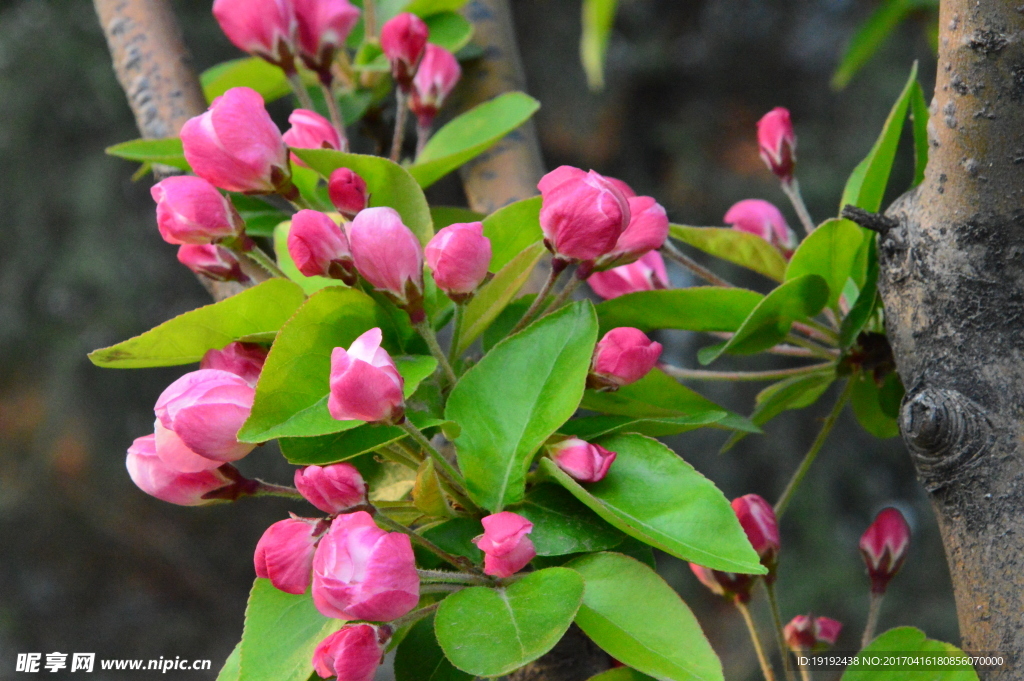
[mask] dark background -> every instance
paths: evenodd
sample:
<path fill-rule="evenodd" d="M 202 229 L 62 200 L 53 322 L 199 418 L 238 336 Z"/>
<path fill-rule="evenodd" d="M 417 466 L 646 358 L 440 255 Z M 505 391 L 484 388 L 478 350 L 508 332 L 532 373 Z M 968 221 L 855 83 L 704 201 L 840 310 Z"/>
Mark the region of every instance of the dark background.
<path fill-rule="evenodd" d="M 96 652 L 98 658 L 212 658 L 215 671 L 240 636 L 255 543 L 266 526 L 286 516 L 289 503 L 262 499 L 203 509 L 179 508 L 151 499 L 134 488 L 124 469 L 124 451 L 134 438 L 152 431 L 152 403 L 182 369 L 128 371 L 95 369 L 85 358 L 87 351 L 122 340 L 209 300 L 157 233 L 147 179 L 132 183 L 133 165 L 104 155 L 105 146 L 138 136 L 90 3 L 85 0 L 1 0 L 0 5 L 0 680 L 13 679 L 17 652 Z M 799 137 L 799 177 L 812 214 L 819 220 L 835 213 L 845 177 L 870 147 L 915 58 L 928 93 L 935 67 L 919 18 L 903 26 L 845 92 L 834 93 L 827 83 L 845 44 L 876 3 L 860 0 L 623 0 L 609 54 L 608 88 L 599 95 L 588 92 L 578 58 L 579 0 L 513 0 L 530 90 L 544 105 L 536 118 L 548 167 L 569 163 L 620 177 L 665 204 L 674 222 L 714 225 L 736 200 L 757 196 L 777 203 L 796 228 L 796 217 L 757 156 L 754 123 L 771 106 L 790 107 Z M 888 595 L 880 626 L 915 624 L 937 639 L 958 641 L 953 599 L 935 522 L 900 440 L 879 441 L 863 432 L 847 411 L 783 521 L 780 591 L 784 618 L 812 610 L 846 623 L 839 648 L 855 649 L 866 614 L 867 581 L 856 547 L 858 537 L 880 507 L 898 505 L 914 527 L 913 553 Z M 716 431 L 690 433 L 671 444 L 732 497 L 753 491 L 776 499 L 836 397 L 833 391 L 805 412 L 785 414 L 725 456 L 716 454 L 726 435 Z M 741 622 L 731 607 L 699 586 L 681 561 L 661 556 L 662 572 L 695 610 L 732 680 L 755 679 L 759 673 Z M 211 19 L 209 0 L 174 2 L 199 69 L 238 55 Z M 704 385 L 699 390 L 741 412 L 749 414 L 758 385 Z M 270 447 L 245 460 L 246 470 L 286 483 L 291 470 Z M 663 336 L 671 362 L 690 367 L 705 338 L 680 333 Z M 912 163 L 904 147 L 891 183 L 893 197 L 908 185 Z M 722 264 L 719 273 L 763 289 L 765 283 Z M 724 361 L 721 368 L 769 368 L 771 361 Z M 189 672 L 180 678 L 214 678 L 216 673 Z M 677 285 L 689 283 L 683 272 L 672 272 Z M 760 600 L 754 614 L 768 624 Z"/>

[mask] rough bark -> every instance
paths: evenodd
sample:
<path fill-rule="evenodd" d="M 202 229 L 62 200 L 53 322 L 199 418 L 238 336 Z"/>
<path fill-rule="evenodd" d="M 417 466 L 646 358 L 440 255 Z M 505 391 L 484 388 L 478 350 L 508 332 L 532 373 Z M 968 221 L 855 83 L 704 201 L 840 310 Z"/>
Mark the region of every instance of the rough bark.
<path fill-rule="evenodd" d="M 1005 669 L 979 672 L 983 679 L 1024 679 L 1024 417 L 1024 8 L 1015 3 L 942 0 L 937 84 L 929 121 L 930 159 L 924 183 L 900 199 L 887 212 L 900 223 L 879 237 L 881 287 L 888 331 L 900 375 L 907 390 L 901 413 L 901 428 L 921 480 L 931 496 L 942 533 L 955 592 L 963 646 L 968 651 L 998 652 L 1016 657 Z"/>

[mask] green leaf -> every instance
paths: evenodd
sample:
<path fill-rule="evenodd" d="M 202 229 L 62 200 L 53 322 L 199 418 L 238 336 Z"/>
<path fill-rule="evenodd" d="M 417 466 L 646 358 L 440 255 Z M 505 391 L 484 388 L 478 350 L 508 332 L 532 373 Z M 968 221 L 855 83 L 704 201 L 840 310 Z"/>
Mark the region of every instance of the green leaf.
<path fill-rule="evenodd" d="M 434 631 L 434 618 L 430 617 L 416 623 L 409 631 L 397 648 L 394 665 L 395 681 L 473 681 L 473 676 L 457 669 L 446 658 L 437 641 Z"/>
<path fill-rule="evenodd" d="M 329 635 L 341 628 L 344 622 L 325 617 L 318 612 L 308 594 L 297 596 L 277 590 L 267 579 L 256 579 L 251 592 L 245 614 L 245 622 L 240 651 L 240 681 L 306 681 L 312 673 L 312 654 L 317 644 Z"/>
<path fill-rule="evenodd" d="M 598 645 L 616 659 L 640 672 L 664 681 L 720 681 L 724 678 L 721 665 L 692 612 L 676 593 L 655 571 L 635 560 L 617 553 L 602 553 L 582 557 L 567 565 L 582 575 L 586 583 L 584 599 L 576 618 L 576 624 Z M 637 676 L 605 678 L 600 674 L 601 681 L 633 681 Z"/>
<path fill-rule="evenodd" d="M 283 71 L 279 67 L 272 65 L 260 58 L 254 57 L 245 57 L 224 62 L 216 65 L 203 72 L 200 77 L 206 101 L 209 102 L 222 95 L 229 89 L 242 86 L 251 88 L 257 91 L 267 103 L 285 96 L 292 91 Z"/>
<path fill-rule="evenodd" d="M 545 483 L 534 487 L 528 492 L 524 501 L 509 507 L 510 510 L 524 517 L 535 525 L 529 536 L 539 556 L 555 556 L 608 550 L 621 544 L 626 536 L 607 524 L 592 511 L 559 486 Z"/>
<path fill-rule="evenodd" d="M 529 246 L 542 240 L 543 236 L 539 221 L 539 214 L 541 206 L 541 197 L 537 196 L 512 203 L 497 210 L 483 220 L 484 234 L 491 242 L 492 258 L 489 268 L 490 272 L 497 273 L 515 257 Z"/>
<path fill-rule="evenodd" d="M 348 460 L 398 441 L 408 436 L 406 431 L 399 427 L 366 424 L 341 432 L 312 437 L 280 438 L 279 444 L 283 454 L 289 463 L 297 465 L 325 465 Z M 445 421 L 416 412 L 408 412 L 407 417 L 421 430 L 441 425 Z"/>
<path fill-rule="evenodd" d="M 423 532 L 423 536 L 431 541 L 443 550 L 455 555 L 466 557 L 475 563 L 483 562 L 484 555 L 471 540 L 484 532 L 480 520 L 473 518 L 458 517 L 439 524 Z M 448 565 L 431 553 L 427 555 L 428 561 L 419 561 L 425 568 L 441 567 L 448 569 Z"/>
<path fill-rule="evenodd" d="M 601 416 L 585 417 L 571 420 L 561 428 L 560 432 L 573 435 L 585 440 L 622 432 L 636 433 L 653 437 L 664 437 L 691 431 L 703 427 L 711 426 L 747 432 L 761 432 L 749 420 L 722 410 L 707 410 L 690 416 L 641 419 L 625 416 Z"/>
<path fill-rule="evenodd" d="M 646 332 L 659 329 L 673 329 L 710 332 L 723 331 L 727 332 L 736 331 L 764 298 L 761 294 L 741 288 L 706 287 L 635 292 L 604 301 L 596 306 L 602 334 L 613 328 L 624 326 L 634 327 Z"/>
<path fill-rule="evenodd" d="M 779 250 L 760 237 L 750 233 L 730 228 L 693 227 L 678 225 L 670 225 L 670 236 L 691 246 L 716 257 L 752 270 L 776 281 L 782 282 L 787 264 Z"/>
<path fill-rule="evenodd" d="M 858 658 L 844 672 L 841 681 L 889 681 L 893 679 L 920 678 L 930 681 L 977 681 L 979 677 L 962 651 L 951 644 L 927 638 L 924 632 L 914 627 L 899 627 L 888 631 L 878 636 L 858 654 Z M 881 655 L 890 656 L 896 653 L 910 656 L 947 657 L 964 657 L 962 665 L 936 665 L 927 671 L 917 670 L 912 666 L 885 667 L 865 662 L 861 664 L 861 659 Z"/>
<path fill-rule="evenodd" d="M 548 457 L 540 460 L 540 470 L 555 480 L 609 523 L 630 535 L 681 559 L 722 571 L 756 574 L 765 573 L 729 502 L 717 487 L 666 446 L 654 439 L 634 434 L 624 434 L 601 439 L 600 445 L 618 454 L 604 479 L 583 486 L 561 470 Z"/>
<path fill-rule="evenodd" d="M 344 283 L 339 280 L 320 276 L 307 277 L 300 272 L 292 259 L 287 246 L 287 241 L 291 226 L 291 221 L 287 220 L 276 225 L 273 232 L 274 240 L 274 249 L 278 266 L 288 277 L 292 281 L 298 284 L 308 296 L 322 289 L 329 287 L 346 287 Z"/>
<path fill-rule="evenodd" d="M 586 409 L 614 415 L 645 419 L 655 419 L 698 416 L 711 412 L 719 412 L 732 417 L 740 418 L 670 377 L 656 367 L 641 380 L 612 392 L 587 391 L 580 406 Z"/>
<path fill-rule="evenodd" d="M 833 75 L 831 83 L 833 89 L 840 90 L 845 88 L 859 70 L 867 63 L 897 26 L 921 3 L 913 0 L 884 0 L 856 32 L 850 42 L 839 65 Z"/>
<path fill-rule="evenodd" d="M 456 53 L 468 44 L 472 38 L 474 30 L 472 24 L 464 17 L 453 11 L 443 11 L 425 16 L 425 21 L 429 30 L 429 42 L 437 45 L 452 53 Z"/>
<path fill-rule="evenodd" d="M 498 676 L 513 671 L 546 653 L 559 641 L 572 622 L 583 598 L 584 581 L 578 572 L 564 568 L 554 567 L 530 573 L 508 586 L 499 588 L 471 587 L 451 595 L 443 601 L 435 617 L 435 628 L 438 642 L 449 660 L 460 670 L 480 676 Z"/>
<path fill-rule="evenodd" d="M 484 217 L 482 214 L 476 212 L 465 208 L 449 206 L 431 206 L 430 211 L 435 228 L 439 230 L 452 224 L 459 223 L 466 223 L 482 221 Z"/>
<path fill-rule="evenodd" d="M 542 243 L 535 243 L 525 249 L 508 263 L 491 280 L 481 287 L 467 305 L 464 312 L 463 326 L 459 339 L 457 352 L 460 356 L 488 327 L 501 313 L 526 282 L 545 251 Z"/>
<path fill-rule="evenodd" d="M 580 54 L 590 88 L 596 92 L 604 88 L 604 63 L 610 34 L 613 26 L 618 0 L 584 0 L 582 14 L 582 34 L 580 46 Z"/>
<path fill-rule="evenodd" d="M 756 397 L 756 407 L 750 419 L 759 428 L 784 411 L 804 408 L 814 404 L 836 379 L 835 370 L 792 377 L 771 385 L 761 391 Z M 737 432 L 722 447 L 721 452 L 727 451 L 745 437 L 747 433 Z"/>
<path fill-rule="evenodd" d="M 839 343 L 844 350 L 852 345 L 871 317 L 880 302 L 877 290 L 877 282 L 879 271 L 879 266 L 877 258 L 877 241 L 869 236 L 867 259 L 867 270 L 864 284 L 859 293 L 855 303 L 841 323 Z"/>
<path fill-rule="evenodd" d="M 290 215 L 259 197 L 233 193 L 230 196 L 230 200 L 245 222 L 246 226 L 246 234 L 251 237 L 273 237 L 275 227 L 282 222 L 289 220 Z"/>
<path fill-rule="evenodd" d="M 426 245 L 434 234 L 429 207 L 422 190 L 407 170 L 383 157 L 345 153 L 328 149 L 294 149 L 294 153 L 327 179 L 334 170 L 342 167 L 349 168 L 362 177 L 370 193 L 369 205 L 373 207 L 386 206 L 395 209 L 401 216 L 403 221 L 417 236 L 422 244 Z"/>
<path fill-rule="evenodd" d="M 793 322 L 813 317 L 823 309 L 829 297 L 829 286 L 823 278 L 814 274 L 808 274 L 790 280 L 776 288 L 757 305 L 730 340 L 724 343 L 704 348 L 698 352 L 698 360 L 703 364 L 709 364 L 724 353 L 735 354 L 754 354 L 772 347 L 785 339 Z"/>
<path fill-rule="evenodd" d="M 857 419 L 863 428 L 876 437 L 883 439 L 891 438 L 899 435 L 899 424 L 895 417 L 903 390 L 896 373 L 890 373 L 881 389 L 877 385 L 872 374 L 863 372 L 858 372 L 849 378 L 854 383 L 850 398 L 852 408 Z M 896 406 L 896 413 L 891 409 L 894 401 Z M 887 410 L 883 410 L 883 402 L 888 406 Z"/>
<path fill-rule="evenodd" d="M 222 348 L 231 342 L 247 336 L 278 331 L 304 301 L 302 290 L 293 283 L 280 279 L 271 279 L 224 300 L 182 314 L 140 335 L 110 347 L 96 350 L 89 354 L 89 359 L 97 366 L 112 368 L 139 368 L 180 365 L 198 362 L 208 350 Z"/>
<path fill-rule="evenodd" d="M 586 681 L 657 681 L 651 677 L 628 667 L 619 667 L 596 675 L 591 677 Z"/>
<path fill-rule="evenodd" d="M 874 235 L 846 219 L 830 219 L 823 223 L 804 239 L 795 252 L 786 270 L 785 279 L 789 281 L 804 275 L 816 274 L 822 277 L 828 285 L 830 293 L 828 303 L 831 308 L 836 306 L 856 262 L 859 249 L 865 238 L 870 238 Z"/>
<path fill-rule="evenodd" d="M 529 119 L 540 106 L 538 101 L 522 92 L 508 92 L 481 104 L 453 119 L 433 134 L 409 171 L 421 187 L 425 188 L 490 148 Z"/>
<path fill-rule="evenodd" d="M 409 12 L 424 18 L 442 12 L 457 11 L 467 4 L 468 0 L 378 0 L 378 11 L 383 22 L 401 12 Z"/>
<path fill-rule="evenodd" d="M 597 336 L 597 320 L 590 302 L 572 304 L 538 321 L 497 345 L 463 376 L 450 395 L 445 418 L 457 423 L 463 431 L 455 441 L 459 465 L 466 478 L 468 490 L 474 501 L 494 512 L 523 499 L 527 471 L 534 455 L 547 438 L 572 416 L 582 397 Z"/>
<path fill-rule="evenodd" d="M 161 139 L 138 139 L 116 144 L 105 149 L 106 154 L 133 161 L 154 164 L 160 164 L 175 167 L 188 172 L 192 169 L 185 159 L 180 138 L 173 137 Z"/>
<path fill-rule="evenodd" d="M 871 212 L 877 212 L 881 205 L 888 182 L 916 79 L 917 71 L 917 63 L 915 62 L 906 85 L 892 108 L 874 145 L 866 157 L 857 165 L 846 184 L 840 206 L 853 205 Z"/>
<path fill-rule="evenodd" d="M 910 98 L 910 114 L 912 122 L 914 140 L 915 160 L 915 167 L 914 178 L 911 186 L 915 187 L 923 181 L 928 159 L 929 146 L 927 126 L 929 118 L 929 108 L 921 85 L 915 79 Z"/>
<path fill-rule="evenodd" d="M 241 641 L 232 650 L 221 669 L 215 681 L 239 681 L 240 677 L 240 661 Z"/>

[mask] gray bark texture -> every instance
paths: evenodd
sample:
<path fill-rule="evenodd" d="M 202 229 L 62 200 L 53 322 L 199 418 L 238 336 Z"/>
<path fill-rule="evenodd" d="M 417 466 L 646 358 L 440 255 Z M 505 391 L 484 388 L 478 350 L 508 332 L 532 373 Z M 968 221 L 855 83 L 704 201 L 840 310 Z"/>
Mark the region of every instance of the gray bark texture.
<path fill-rule="evenodd" d="M 1006 1 L 942 0 L 937 84 L 929 122 L 930 158 L 924 183 L 895 202 L 886 214 L 899 224 L 879 236 L 880 284 L 888 332 L 899 372 L 907 391 L 901 412 L 901 429 L 923 485 L 929 491 L 944 540 L 956 599 L 963 648 L 970 652 L 998 652 L 1014 658 L 1006 668 L 979 672 L 982 679 L 1024 679 L 1024 385 L 1024 6 Z"/>

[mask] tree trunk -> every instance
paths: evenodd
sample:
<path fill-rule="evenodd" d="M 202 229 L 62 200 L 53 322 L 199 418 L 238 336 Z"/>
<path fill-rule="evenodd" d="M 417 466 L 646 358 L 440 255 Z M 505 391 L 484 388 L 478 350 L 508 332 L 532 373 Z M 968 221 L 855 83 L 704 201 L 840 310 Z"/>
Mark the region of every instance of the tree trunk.
<path fill-rule="evenodd" d="M 953 582 L 964 649 L 970 652 L 997 652 L 1012 657 L 1006 668 L 980 672 L 982 679 L 1024 679 L 1021 653 L 1024 649 L 1024 363 L 1024 8 L 1008 1 L 941 0 L 938 75 L 929 125 L 930 158 L 924 183 L 894 203 L 887 213 L 899 224 L 879 237 L 880 289 L 885 307 L 887 328 L 900 375 L 907 390 L 900 417 L 902 433 L 938 517 Z"/>

